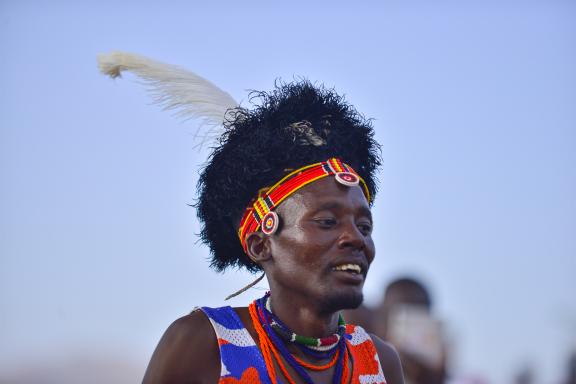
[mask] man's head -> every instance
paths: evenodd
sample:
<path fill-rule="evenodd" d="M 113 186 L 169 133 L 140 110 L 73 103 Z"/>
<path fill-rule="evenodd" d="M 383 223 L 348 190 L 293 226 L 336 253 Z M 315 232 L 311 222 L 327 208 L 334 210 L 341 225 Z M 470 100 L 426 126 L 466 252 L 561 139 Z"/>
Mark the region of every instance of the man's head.
<path fill-rule="evenodd" d="M 382 303 L 383 307 L 389 310 L 393 307 L 403 305 L 409 305 L 418 307 L 430 311 L 432 304 L 430 295 L 425 285 L 416 279 L 409 277 L 404 277 L 395 280 L 387 286 Z"/>
<path fill-rule="evenodd" d="M 353 168 L 365 182 L 366 194 L 373 196 L 376 191 L 374 173 L 380 162 L 378 145 L 373 139 L 373 130 L 370 124 L 339 96 L 330 90 L 315 86 L 306 81 L 289 84 L 278 84 L 271 93 L 257 93 L 255 97 L 262 101 L 251 110 L 237 109 L 226 123 L 226 132 L 212 153 L 208 164 L 202 173 L 199 183 L 198 215 L 203 225 L 201 236 L 203 241 L 209 245 L 212 255 L 212 266 L 220 272 L 230 266 L 244 267 L 252 271 L 262 270 L 261 262 L 256 262 L 245 253 L 237 234 L 242 215 L 263 188 L 269 188 L 289 173 L 310 164 L 321 162 L 333 157 L 338 158 Z M 293 206 L 299 201 L 306 208 L 312 190 L 320 196 L 325 192 L 314 189 L 315 184 L 321 185 L 321 181 L 314 181 L 283 201 L 275 210 L 280 215 L 281 225 L 278 235 L 288 231 L 288 224 L 297 219 L 292 213 L 302 212 Z M 365 209 L 369 204 L 358 186 L 341 189 L 347 193 L 354 190 L 364 199 Z M 334 183 L 334 176 L 326 179 Z"/>
<path fill-rule="evenodd" d="M 247 239 L 249 256 L 265 270 L 272 291 L 279 289 L 287 289 L 316 301 L 319 309 L 328 313 L 344 308 L 356 308 L 362 301 L 362 289 L 369 266 L 374 258 L 375 250 L 372 238 L 372 217 L 366 197 L 359 186 L 348 187 L 340 184 L 331 176 L 305 186 L 283 202 L 277 209 L 282 225 L 272 236 L 257 232 L 250 234 Z"/>

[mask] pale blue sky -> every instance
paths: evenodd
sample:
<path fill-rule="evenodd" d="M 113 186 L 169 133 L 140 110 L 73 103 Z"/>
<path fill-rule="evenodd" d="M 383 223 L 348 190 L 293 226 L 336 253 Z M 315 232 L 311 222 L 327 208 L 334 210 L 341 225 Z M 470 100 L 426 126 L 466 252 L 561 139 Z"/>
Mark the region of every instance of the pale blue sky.
<path fill-rule="evenodd" d="M 208 152 L 194 150 L 195 122 L 181 122 L 154 105 L 133 76 L 114 82 L 97 73 L 96 54 L 118 49 L 134 52 L 194 70 L 246 103 L 247 89 L 270 90 L 275 79 L 302 76 L 335 87 L 366 116 L 374 118 L 385 161 L 380 176 L 380 192 L 374 209 L 377 256 L 366 286 L 367 303 L 377 303 L 384 284 L 399 274 L 410 273 L 422 277 L 432 287 L 438 315 L 445 319 L 454 339 L 457 373 L 480 373 L 495 383 L 507 383 L 522 366 L 533 365 L 540 383 L 558 382 L 569 350 L 576 348 L 576 153 L 576 6 L 570 1 L 534 1 L 468 2 L 384 1 L 352 6 L 343 2 L 272 4 L 266 2 L 197 4 L 178 2 L 162 6 L 146 2 L 102 3 L 19 1 L 0 2 L 0 185 L 0 376 L 22 365 L 81 356 L 123 359 L 136 365 L 135 383 L 166 325 L 197 305 L 223 305 L 223 298 L 252 279 L 247 274 L 230 271 L 222 276 L 208 269 L 206 249 L 195 241 L 199 226 L 192 208 L 198 171 Z M 233 305 L 245 304 L 262 292 L 252 291 L 233 301 Z"/>

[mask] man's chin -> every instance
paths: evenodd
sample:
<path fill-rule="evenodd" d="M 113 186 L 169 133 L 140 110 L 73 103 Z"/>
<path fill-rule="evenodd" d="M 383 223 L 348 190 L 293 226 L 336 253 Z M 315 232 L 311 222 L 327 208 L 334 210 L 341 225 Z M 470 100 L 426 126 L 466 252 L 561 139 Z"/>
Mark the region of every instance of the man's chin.
<path fill-rule="evenodd" d="M 362 304 L 363 300 L 363 294 L 361 290 L 348 290 L 341 292 L 334 292 L 324 298 L 319 304 L 323 311 L 324 312 L 336 312 L 341 310 L 352 309 L 356 309 Z"/>

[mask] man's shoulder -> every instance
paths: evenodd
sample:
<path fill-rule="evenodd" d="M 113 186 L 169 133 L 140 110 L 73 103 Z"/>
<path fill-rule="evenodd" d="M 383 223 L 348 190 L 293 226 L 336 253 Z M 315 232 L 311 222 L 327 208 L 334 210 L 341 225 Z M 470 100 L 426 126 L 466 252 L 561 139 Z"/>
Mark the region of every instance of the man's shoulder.
<path fill-rule="evenodd" d="M 205 348 L 212 348 L 218 350 L 218 345 L 216 332 L 210 320 L 218 323 L 223 326 L 227 326 L 227 321 L 240 321 L 239 325 L 245 327 L 249 317 L 248 311 L 246 307 L 234 307 L 224 306 L 215 308 L 205 307 L 198 307 L 188 314 L 177 319 L 167 329 L 163 337 L 163 341 L 165 340 L 169 343 L 176 346 L 180 346 L 192 351 L 198 347 Z"/>
<path fill-rule="evenodd" d="M 201 331 L 211 328 L 210 321 L 200 308 L 197 308 L 188 314 L 177 319 L 171 323 L 166 332 L 167 333 L 173 334 L 179 337 L 190 336 L 194 336 Z"/>
<path fill-rule="evenodd" d="M 205 329 L 212 328 L 210 319 L 217 321 L 221 319 L 233 317 L 235 312 L 241 319 L 243 314 L 248 311 L 246 307 L 237 307 L 223 306 L 221 307 L 197 307 L 188 314 L 177 319 L 169 326 L 168 330 L 172 330 L 175 332 L 190 333 L 194 333 L 201 329 Z"/>
<path fill-rule="evenodd" d="M 144 379 L 144 383 L 156 383 L 171 382 L 194 383 L 212 382 L 219 377 L 220 363 L 218 344 L 215 333 L 206 315 L 200 310 L 195 310 L 171 323 L 163 335 L 152 357 Z"/>
<path fill-rule="evenodd" d="M 379 359 L 386 377 L 388 384 L 404 384 L 403 372 L 399 356 L 395 348 L 389 343 L 384 341 L 374 334 L 369 334 L 377 351 Z"/>

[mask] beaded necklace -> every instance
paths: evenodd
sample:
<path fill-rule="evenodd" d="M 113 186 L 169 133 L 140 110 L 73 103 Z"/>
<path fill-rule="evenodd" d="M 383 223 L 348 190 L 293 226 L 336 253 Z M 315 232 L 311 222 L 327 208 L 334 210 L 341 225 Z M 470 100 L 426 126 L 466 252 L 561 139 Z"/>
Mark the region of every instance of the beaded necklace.
<path fill-rule="evenodd" d="M 339 314 L 338 325 L 338 331 L 332 335 L 321 338 L 315 338 L 298 335 L 287 327 L 272 311 L 269 294 L 266 294 L 263 299 L 265 303 L 266 314 L 272 319 L 271 326 L 284 341 L 294 343 L 300 347 L 304 352 L 313 356 L 323 358 L 327 357 L 327 354 L 331 355 L 335 351 L 340 339 L 344 336 L 346 329 L 346 324 L 341 314 Z M 321 352 L 320 354 L 313 352 Z"/>
<path fill-rule="evenodd" d="M 296 384 L 290 376 L 282 361 L 281 357 L 292 367 L 305 383 L 309 384 L 313 384 L 313 381 L 306 370 L 322 371 L 335 366 L 334 373 L 332 380 L 332 384 L 343 384 L 346 380 L 349 373 L 348 362 L 348 355 L 346 343 L 346 339 L 343 334 L 338 338 L 338 342 L 334 345 L 330 351 L 331 358 L 329 362 L 323 365 L 313 365 L 298 358 L 289 351 L 285 343 L 272 326 L 273 318 L 272 320 L 273 313 L 266 308 L 269 295 L 268 293 L 262 298 L 257 300 L 250 304 L 249 309 L 250 315 L 256 331 L 259 337 L 259 343 L 272 383 L 277 384 L 273 358 L 290 384 Z M 306 349 L 308 347 L 289 340 L 287 341 Z M 341 328 L 340 324 L 343 320 L 339 322 L 339 333 Z M 275 320 L 279 325 L 279 318 Z M 294 336 L 290 339 L 296 339 Z M 287 330 L 293 333 L 286 327 Z"/>

